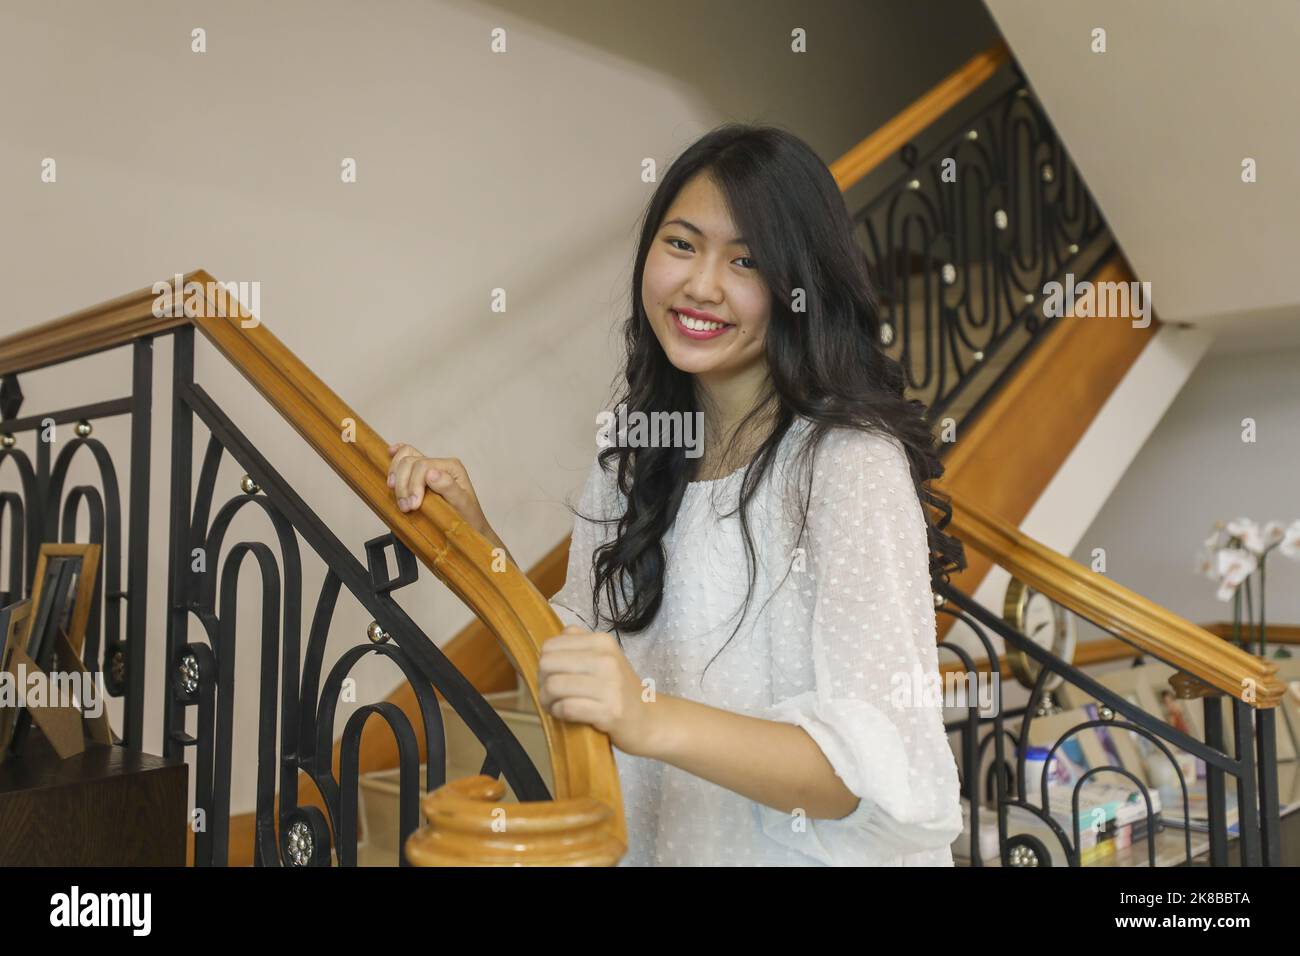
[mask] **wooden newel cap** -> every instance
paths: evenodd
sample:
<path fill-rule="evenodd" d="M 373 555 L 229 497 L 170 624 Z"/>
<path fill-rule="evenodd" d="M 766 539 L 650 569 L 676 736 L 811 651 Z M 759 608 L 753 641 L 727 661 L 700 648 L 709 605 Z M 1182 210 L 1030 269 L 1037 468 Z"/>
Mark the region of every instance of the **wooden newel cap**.
<path fill-rule="evenodd" d="M 607 866 L 615 864 L 626 849 L 611 834 L 612 809 L 592 798 L 505 804 L 505 783 L 483 775 L 453 781 L 424 797 L 421 806 L 429 825 L 412 834 L 404 847 L 408 861 L 419 866 Z"/>

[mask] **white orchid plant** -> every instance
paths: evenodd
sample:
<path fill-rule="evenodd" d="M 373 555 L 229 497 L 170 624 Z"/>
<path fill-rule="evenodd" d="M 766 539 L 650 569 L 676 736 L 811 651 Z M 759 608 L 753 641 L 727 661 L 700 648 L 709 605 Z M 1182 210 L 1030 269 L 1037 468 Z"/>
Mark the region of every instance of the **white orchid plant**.
<path fill-rule="evenodd" d="M 1293 560 L 1300 561 L 1300 518 L 1286 526 L 1275 520 L 1261 525 L 1247 518 L 1238 518 L 1228 522 L 1218 521 L 1211 535 L 1205 542 L 1199 558 L 1198 571 L 1219 585 L 1217 593 L 1218 600 L 1234 602 L 1234 640 L 1245 649 L 1241 631 L 1244 622 L 1248 630 L 1255 627 L 1261 657 L 1266 653 L 1265 620 L 1265 569 L 1267 556 L 1274 550 Z M 1258 575 L 1258 615 L 1255 614 L 1251 578 Z M 1278 656 L 1290 656 L 1284 647 L 1278 651 Z"/>

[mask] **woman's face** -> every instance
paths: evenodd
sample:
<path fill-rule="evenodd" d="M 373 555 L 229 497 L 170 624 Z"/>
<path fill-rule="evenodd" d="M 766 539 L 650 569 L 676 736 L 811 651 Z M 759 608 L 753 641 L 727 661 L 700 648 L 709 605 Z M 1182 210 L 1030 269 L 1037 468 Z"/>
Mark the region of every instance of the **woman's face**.
<path fill-rule="evenodd" d="M 763 365 L 765 335 L 771 312 L 770 294 L 728 212 L 723 195 L 705 174 L 699 174 L 684 185 L 665 214 L 645 260 L 641 293 L 643 307 L 667 358 L 678 370 L 698 376 L 705 384 L 721 383 Z"/>

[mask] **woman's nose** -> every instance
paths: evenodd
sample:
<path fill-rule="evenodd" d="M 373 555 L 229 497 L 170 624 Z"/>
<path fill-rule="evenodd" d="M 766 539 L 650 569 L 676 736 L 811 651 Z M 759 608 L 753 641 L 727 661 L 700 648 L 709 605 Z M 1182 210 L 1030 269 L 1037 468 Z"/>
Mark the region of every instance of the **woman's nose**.
<path fill-rule="evenodd" d="M 689 294 L 696 303 L 702 305 L 715 304 L 720 301 L 721 284 L 712 265 L 706 264 L 700 266 L 693 271 L 685 287 L 685 291 Z"/>

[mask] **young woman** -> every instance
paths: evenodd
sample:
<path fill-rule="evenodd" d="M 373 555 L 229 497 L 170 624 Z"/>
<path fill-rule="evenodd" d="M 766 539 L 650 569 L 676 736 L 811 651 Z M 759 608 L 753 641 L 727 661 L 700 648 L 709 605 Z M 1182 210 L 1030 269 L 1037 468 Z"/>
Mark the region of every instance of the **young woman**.
<path fill-rule="evenodd" d="M 803 141 L 779 129 L 728 124 L 702 137 L 673 163 L 646 210 L 634 270 L 622 395 L 627 412 L 703 414 L 703 455 L 684 447 L 606 447 L 596 456 L 581 496 L 564 587 L 551 604 L 568 627 L 543 645 L 539 675 L 542 705 L 558 718 L 589 723 L 611 736 L 622 784 L 629 842 L 625 865 L 952 865 L 949 846 L 962 829 L 956 766 L 936 699 L 914 692 L 938 671 L 932 578 L 963 566 L 960 544 L 943 531 L 950 508 L 926 483 L 942 473 L 921 404 L 904 399 L 902 369 L 880 350 L 877 312 L 846 206 L 827 168 Z M 393 446 L 391 484 L 404 511 L 419 507 L 426 488 L 441 495 L 493 543 L 505 547 L 485 518 L 464 468 L 456 459 L 428 458 L 406 444 Z M 941 512 L 935 522 L 921 502 Z"/>

